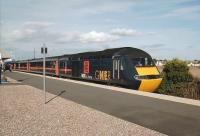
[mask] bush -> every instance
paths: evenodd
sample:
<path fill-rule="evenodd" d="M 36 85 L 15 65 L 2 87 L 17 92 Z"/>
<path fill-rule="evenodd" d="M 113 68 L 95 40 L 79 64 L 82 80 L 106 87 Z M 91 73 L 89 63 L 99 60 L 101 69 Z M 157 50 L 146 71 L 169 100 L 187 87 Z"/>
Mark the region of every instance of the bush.
<path fill-rule="evenodd" d="M 163 76 L 167 79 L 165 80 L 172 82 L 174 84 L 182 82 L 191 82 L 193 79 L 190 73 L 189 72 L 189 67 L 188 67 L 186 62 L 176 59 L 172 59 L 174 60 L 167 62 L 163 70 L 163 71 L 165 75 Z"/>
<path fill-rule="evenodd" d="M 167 62 L 165 66 L 164 67 L 162 75 L 163 77 L 162 83 L 157 91 L 157 93 L 165 94 L 170 95 L 183 97 L 199 99 L 200 90 L 199 87 L 199 81 L 194 80 L 192 76 L 189 72 L 189 67 L 188 67 L 186 62 L 177 59 L 173 59 L 172 61 Z"/>

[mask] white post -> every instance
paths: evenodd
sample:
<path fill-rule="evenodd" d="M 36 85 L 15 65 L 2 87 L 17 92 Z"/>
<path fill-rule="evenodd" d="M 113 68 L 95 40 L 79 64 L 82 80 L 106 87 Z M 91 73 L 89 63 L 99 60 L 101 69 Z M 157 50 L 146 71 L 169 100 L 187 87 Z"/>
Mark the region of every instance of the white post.
<path fill-rule="evenodd" d="M 46 55 L 45 50 L 46 46 L 45 48 L 45 43 L 42 48 L 43 48 L 43 83 L 44 97 L 44 104 L 46 104 L 46 77 L 45 79 L 46 74 L 45 71 L 46 73 L 45 66 L 46 68 L 45 63 L 46 65 L 45 59 Z"/>

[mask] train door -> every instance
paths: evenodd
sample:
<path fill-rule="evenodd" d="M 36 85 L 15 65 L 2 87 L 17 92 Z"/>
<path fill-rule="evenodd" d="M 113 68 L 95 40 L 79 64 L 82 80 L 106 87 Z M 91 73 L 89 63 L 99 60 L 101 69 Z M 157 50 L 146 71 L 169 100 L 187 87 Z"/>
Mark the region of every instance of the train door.
<path fill-rule="evenodd" d="M 114 56 L 113 59 L 113 79 L 120 79 L 120 57 L 116 56 Z"/>
<path fill-rule="evenodd" d="M 80 75 L 80 61 L 72 61 L 72 77 L 79 77 Z"/>

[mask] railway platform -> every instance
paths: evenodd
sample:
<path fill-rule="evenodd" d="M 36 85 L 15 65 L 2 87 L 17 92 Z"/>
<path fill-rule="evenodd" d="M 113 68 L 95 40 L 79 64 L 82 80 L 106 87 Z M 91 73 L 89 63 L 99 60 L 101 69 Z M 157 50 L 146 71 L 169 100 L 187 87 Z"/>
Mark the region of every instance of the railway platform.
<path fill-rule="evenodd" d="M 65 99 L 73 102 L 96 110 L 116 118 L 127 121 L 164 134 L 171 135 L 183 135 L 198 136 L 200 133 L 200 101 L 191 100 L 182 98 L 167 96 L 148 93 L 144 93 L 138 92 L 134 90 L 130 90 L 121 88 L 82 82 L 67 79 L 63 79 L 54 77 L 47 77 L 47 90 L 49 94 L 55 95 L 59 95 L 59 98 Z M 21 82 L 22 85 L 28 85 L 38 89 L 42 89 L 42 75 L 29 74 L 21 72 L 13 72 L 11 73 L 7 72 L 6 76 Z"/>
<path fill-rule="evenodd" d="M 152 136 L 164 136 L 164 134 L 155 131 L 141 126 L 115 117 L 96 110 L 82 105 L 66 99 L 59 97 L 63 93 L 68 93 L 64 91 L 60 94 L 56 95 L 49 93 L 47 93 L 47 104 L 43 105 L 43 91 L 39 89 L 32 87 L 28 85 L 25 85 L 18 81 L 9 78 L 9 84 L 4 85 L 0 87 L 0 135 L 16 135 L 14 136 L 23 135 L 40 135 L 44 136 L 55 135 L 64 135 L 62 136 L 71 135 L 69 136 L 78 135 L 85 135 L 89 136 L 98 135 L 128 135 L 143 136 L 147 135 Z"/>

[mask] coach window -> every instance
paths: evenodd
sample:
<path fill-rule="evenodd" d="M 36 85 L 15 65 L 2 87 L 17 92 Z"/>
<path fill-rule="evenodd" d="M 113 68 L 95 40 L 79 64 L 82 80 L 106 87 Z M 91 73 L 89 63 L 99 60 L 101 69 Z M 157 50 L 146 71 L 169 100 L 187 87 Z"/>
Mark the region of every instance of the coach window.
<path fill-rule="evenodd" d="M 65 68 L 65 63 L 67 62 L 63 61 L 62 62 L 62 68 Z"/>
<path fill-rule="evenodd" d="M 63 61 L 60 61 L 59 66 L 61 68 L 65 67 L 63 65 Z"/>
<path fill-rule="evenodd" d="M 121 58 L 120 63 L 120 70 L 124 70 L 123 65 L 123 60 Z"/>
<path fill-rule="evenodd" d="M 50 64 L 52 68 L 55 68 L 56 64 L 56 62 L 55 61 L 51 61 Z"/>
<path fill-rule="evenodd" d="M 67 62 L 66 66 L 67 68 L 71 68 L 72 66 L 72 61 L 67 61 L 66 64 Z"/>
<path fill-rule="evenodd" d="M 67 61 L 64 61 L 64 68 L 67 68 Z"/>
<path fill-rule="evenodd" d="M 116 59 L 114 62 L 115 70 L 119 69 L 118 68 Z"/>
<path fill-rule="evenodd" d="M 148 58 L 145 58 L 145 66 L 149 65 L 148 64 Z"/>

